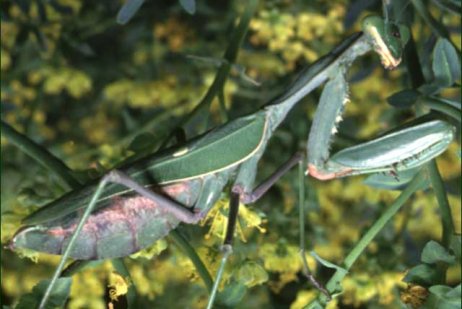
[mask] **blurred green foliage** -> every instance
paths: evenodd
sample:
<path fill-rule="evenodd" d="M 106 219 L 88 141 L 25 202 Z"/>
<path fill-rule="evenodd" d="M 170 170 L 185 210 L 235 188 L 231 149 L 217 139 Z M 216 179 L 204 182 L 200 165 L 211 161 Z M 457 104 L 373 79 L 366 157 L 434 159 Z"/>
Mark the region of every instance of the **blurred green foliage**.
<path fill-rule="evenodd" d="M 177 1 L 147 1 L 126 25 L 116 25 L 116 15 L 123 3 L 110 1 L 52 0 L 21 1 L 2 1 L 1 34 L 1 95 L 3 120 L 48 149 L 85 177 L 98 174 L 136 152 L 138 143 L 130 144 L 136 137 L 146 139 L 154 151 L 178 124 L 182 117 L 194 108 L 211 84 L 233 28 L 244 7 L 239 1 L 197 1 L 194 15 L 188 14 Z M 380 14 L 381 5 L 377 0 L 364 11 L 344 0 L 308 2 L 284 0 L 262 2 L 250 25 L 249 33 L 240 49 L 237 62 L 246 71 L 233 70 L 224 89 L 224 98 L 230 118 L 255 110 L 280 92 L 297 71 L 329 51 L 351 33 L 359 30 L 359 18 L 373 11 Z M 233 256 L 225 272 L 223 287 L 231 277 L 249 288 L 239 306 L 243 308 L 300 308 L 316 296 L 316 292 L 302 279 L 298 245 L 297 176 L 295 170 L 280 181 L 263 200 L 242 210 Z M 420 305 L 430 293 L 436 299 L 449 291 L 406 284 L 403 280 L 408 270 L 421 262 L 420 253 L 429 239 L 440 241 L 442 231 L 435 197 L 429 192 L 418 192 L 368 248 L 343 282 L 344 293 L 328 307 L 397 308 L 402 302 Z M 362 177 L 325 182 L 305 181 L 309 191 L 306 235 L 311 249 L 324 259 L 339 264 L 362 234 L 400 192 L 374 189 L 362 184 Z M 191 262 L 168 238 L 153 245 L 150 250 L 125 259 L 136 290 L 140 307 L 203 308 L 208 296 Z M 401 89 L 408 78 L 404 68 L 389 72 L 380 67 L 376 56 L 368 55 L 356 69 L 351 88 L 351 100 L 340 128 L 339 145 L 344 145 L 373 136 L 412 117 L 413 109 L 395 109 L 385 103 L 386 98 Z M 7 242 L 20 225 L 20 219 L 40 206 L 64 193 L 64 187 L 56 178 L 2 138 L 2 245 Z M 68 308 L 106 308 L 109 302 L 122 307 L 125 300 L 113 301 L 110 296 L 123 294 L 127 284 L 107 261 L 97 266 L 88 268 L 74 276 Z M 13 305 L 42 279 L 49 278 L 58 261 L 58 257 L 41 254 L 32 262 L 2 248 L 2 305 Z M 319 92 L 305 99 L 288 118 L 271 142 L 262 162 L 259 178 L 263 179 L 305 142 Z M 219 248 L 226 221 L 227 194 L 222 199 L 200 226 L 180 226 L 179 231 L 186 235 L 213 275 L 216 271 L 220 256 Z M 460 236 L 460 148 L 455 142 L 438 161 L 440 171 L 445 179 L 456 231 Z M 428 3 L 429 9 L 449 31 L 451 39 L 460 50 L 460 16 Z M 416 14 L 412 29 L 418 47 L 429 58 L 428 46 L 435 37 Z M 452 262 L 446 273 L 446 284 L 451 287 L 460 284 L 460 264 Z M 316 264 L 312 257 L 307 258 L 321 283 L 329 278 L 331 271 Z M 216 99 L 210 109 L 211 127 L 223 121 Z M 446 97 L 460 102 L 460 86 L 443 90 Z M 355 20 L 353 28 L 345 29 L 344 20 Z"/>

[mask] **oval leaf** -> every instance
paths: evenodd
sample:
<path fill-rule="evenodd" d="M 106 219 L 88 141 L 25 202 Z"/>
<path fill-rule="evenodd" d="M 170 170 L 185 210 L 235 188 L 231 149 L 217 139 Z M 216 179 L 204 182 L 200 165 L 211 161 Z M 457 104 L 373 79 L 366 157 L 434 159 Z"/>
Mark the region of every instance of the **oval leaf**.
<path fill-rule="evenodd" d="M 457 52 L 450 42 L 448 40 L 440 38 L 437 42 L 434 49 L 433 54 L 433 63 L 432 67 L 435 79 L 435 83 L 440 86 L 447 87 L 453 85 L 456 80 L 460 79 L 461 75 L 460 64 Z"/>
<path fill-rule="evenodd" d="M 72 280 L 72 278 L 66 277 L 62 277 L 57 279 L 57 281 L 45 307 L 46 308 L 63 308 L 66 301 L 69 296 Z M 33 289 L 31 293 L 26 294 L 22 296 L 18 304 L 15 308 L 18 309 L 23 309 L 38 308 L 42 297 L 46 290 L 51 280 L 41 280 Z"/>
<path fill-rule="evenodd" d="M 195 0 L 179 0 L 180 5 L 181 5 L 186 12 L 192 15 L 195 13 L 196 9 L 196 5 Z"/>
<path fill-rule="evenodd" d="M 447 286 L 440 285 L 436 285 L 429 288 L 430 294 L 426 302 L 421 308 L 424 309 L 456 309 L 461 308 L 461 284 L 454 288 Z"/>
<path fill-rule="evenodd" d="M 420 94 L 418 91 L 410 89 L 405 89 L 394 94 L 387 98 L 387 102 L 391 105 L 398 108 L 408 108 L 412 106 L 417 100 L 419 98 Z"/>
<path fill-rule="evenodd" d="M 238 304 L 242 299 L 245 296 L 247 289 L 245 285 L 239 282 L 232 282 L 227 284 L 225 288 L 218 294 L 217 299 L 217 303 L 228 306 L 234 306 Z"/>
<path fill-rule="evenodd" d="M 403 280 L 404 282 L 408 282 L 413 283 L 424 286 L 428 286 L 439 279 L 438 273 L 435 267 L 427 264 L 420 264 L 410 269 Z"/>
<path fill-rule="evenodd" d="M 439 262 L 443 262 L 448 264 L 452 264 L 455 262 L 455 258 L 453 254 L 448 253 L 446 249 L 438 243 L 434 241 L 429 241 L 425 246 L 422 252 L 421 259 L 422 262 L 430 264 Z"/>
<path fill-rule="evenodd" d="M 123 6 L 118 13 L 117 18 L 117 23 L 121 24 L 122 25 L 126 24 L 134 15 L 139 9 L 144 2 L 144 0 L 128 0 Z"/>

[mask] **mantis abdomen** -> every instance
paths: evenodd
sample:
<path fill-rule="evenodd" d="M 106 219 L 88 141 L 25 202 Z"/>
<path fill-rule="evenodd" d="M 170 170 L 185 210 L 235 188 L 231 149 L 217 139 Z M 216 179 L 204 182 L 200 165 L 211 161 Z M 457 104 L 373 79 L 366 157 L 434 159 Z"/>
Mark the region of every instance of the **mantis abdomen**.
<path fill-rule="evenodd" d="M 181 222 L 174 216 L 167 212 L 154 201 L 136 194 L 128 194 L 110 198 L 106 201 L 106 205 L 93 213 L 86 222 L 70 254 L 71 258 L 90 260 L 113 258 L 127 256 L 153 244 L 156 240 L 163 238 Z M 14 248 L 22 247 L 53 254 L 62 254 L 75 230 L 80 217 L 80 212 L 75 212 L 59 220 L 44 224 L 25 228 L 19 231 L 10 245 Z M 188 207 L 192 207 L 198 199 L 203 182 L 199 180 L 192 180 L 156 188 L 158 192 Z"/>

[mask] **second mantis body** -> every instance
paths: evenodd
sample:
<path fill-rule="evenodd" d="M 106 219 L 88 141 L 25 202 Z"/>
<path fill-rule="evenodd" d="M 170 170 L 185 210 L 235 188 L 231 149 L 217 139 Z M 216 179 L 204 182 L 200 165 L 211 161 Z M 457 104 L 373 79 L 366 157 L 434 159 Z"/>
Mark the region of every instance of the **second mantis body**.
<path fill-rule="evenodd" d="M 340 120 L 344 105 L 348 100 L 348 85 L 345 74 L 355 59 L 372 50 L 377 51 L 385 68 L 394 68 L 400 63 L 402 51 L 409 35 L 408 30 L 400 25 L 387 26 L 381 18 L 372 16 L 363 20 L 363 32 L 353 35 L 328 54 L 302 72 L 286 92 L 255 113 L 238 118 L 195 138 L 181 146 L 171 148 L 131 163 L 73 191 L 35 212 L 24 220 L 25 226 L 17 232 L 10 245 L 12 249 L 23 248 L 63 255 L 63 261 L 54 274 L 57 278 L 67 257 L 86 260 L 93 259 L 106 259 L 127 256 L 146 247 L 165 236 L 182 222 L 193 224 L 204 218 L 216 202 L 227 183 L 232 180 L 230 216 L 228 230 L 224 243 L 225 252 L 230 252 L 234 228 L 239 202 L 251 203 L 257 200 L 276 182 L 279 177 L 302 159 L 303 155 L 297 154 L 290 159 L 267 180 L 258 186 L 254 186 L 258 163 L 266 148 L 268 141 L 291 109 L 310 92 L 325 83 L 309 136 L 307 154 L 308 160 L 307 173 L 319 179 L 326 179 L 373 172 L 397 172 L 421 165 L 443 152 L 453 139 L 454 129 L 449 123 L 439 120 L 433 120 L 410 126 L 372 141 L 345 149 L 330 157 L 329 152 L 330 142 Z M 46 302 L 46 297 L 42 302 L 43 307 Z"/>

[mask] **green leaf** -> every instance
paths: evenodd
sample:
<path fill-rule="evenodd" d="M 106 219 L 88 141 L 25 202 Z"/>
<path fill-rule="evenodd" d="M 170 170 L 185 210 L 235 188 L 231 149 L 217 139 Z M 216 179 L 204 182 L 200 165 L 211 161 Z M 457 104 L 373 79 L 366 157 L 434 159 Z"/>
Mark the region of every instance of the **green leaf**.
<path fill-rule="evenodd" d="M 408 108 L 412 106 L 417 100 L 421 94 L 418 91 L 410 89 L 405 89 L 394 94 L 387 98 L 387 102 L 391 105 L 398 108 Z"/>
<path fill-rule="evenodd" d="M 348 273 L 348 270 L 330 262 L 322 258 L 313 251 L 311 251 L 310 254 L 312 256 L 320 263 L 324 266 L 330 268 L 343 272 L 344 274 Z"/>
<path fill-rule="evenodd" d="M 440 285 L 436 285 L 429 288 L 430 294 L 426 302 L 421 308 L 426 309 L 452 309 L 461 308 L 461 284 L 454 288 L 447 286 Z"/>
<path fill-rule="evenodd" d="M 423 97 L 420 101 L 423 105 L 447 115 L 455 120 L 460 123 L 461 121 L 461 106 L 460 102 L 449 100 L 443 98 L 435 97 Z"/>
<path fill-rule="evenodd" d="M 239 268 L 235 274 L 236 281 L 240 282 L 246 286 L 251 287 L 262 284 L 262 283 L 267 282 L 269 277 L 266 271 L 260 264 L 253 261 L 245 261 Z"/>
<path fill-rule="evenodd" d="M 450 12 L 458 15 L 461 16 L 461 1 L 453 0 L 433 0 L 438 6 Z"/>
<path fill-rule="evenodd" d="M 305 305 L 305 309 L 321 309 L 325 307 L 326 306 L 324 306 L 316 299 L 315 299 L 306 306 Z"/>
<path fill-rule="evenodd" d="M 232 282 L 227 284 L 223 291 L 220 292 L 217 298 L 217 302 L 220 304 L 228 306 L 234 306 L 238 304 L 242 299 L 244 297 L 247 290 L 246 286 L 244 284 L 237 282 Z"/>
<path fill-rule="evenodd" d="M 44 308 L 60 308 L 64 307 L 65 302 L 69 296 L 72 278 L 67 277 L 63 277 L 57 279 L 55 286 L 50 296 L 47 304 Z M 26 294 L 22 296 L 18 304 L 14 309 L 24 309 L 37 308 L 39 305 L 42 297 L 50 282 L 50 280 L 41 280 L 33 289 L 31 293 Z"/>
<path fill-rule="evenodd" d="M 195 13 L 196 9 L 196 5 L 195 0 L 179 0 L 180 5 L 181 5 L 186 12 L 192 15 Z"/>
<path fill-rule="evenodd" d="M 453 85 L 455 81 L 460 79 L 461 75 L 460 64 L 457 52 L 450 42 L 448 40 L 439 38 L 437 42 L 434 49 L 433 54 L 433 65 L 432 67 L 435 79 L 436 84 L 443 87 L 447 87 Z"/>
<path fill-rule="evenodd" d="M 60 3 L 56 0 L 48 0 L 47 3 L 49 3 L 53 8 L 55 10 L 60 13 L 65 15 L 69 15 L 73 13 L 73 9 L 69 6 L 68 5 L 64 5 Z"/>
<path fill-rule="evenodd" d="M 445 248 L 438 243 L 432 240 L 427 243 L 424 248 L 422 252 L 421 259 L 422 262 L 430 264 L 439 262 L 443 262 L 449 264 L 453 264 L 455 261 L 455 256 L 447 252 Z"/>
<path fill-rule="evenodd" d="M 128 0 L 119 11 L 116 19 L 119 24 L 123 25 L 127 23 L 135 14 L 139 9 L 144 2 L 144 0 Z"/>
<path fill-rule="evenodd" d="M 439 275 L 435 267 L 427 264 L 420 264 L 410 269 L 403 280 L 405 282 L 411 282 L 420 285 L 424 286 L 428 286 L 439 279 Z"/>
<path fill-rule="evenodd" d="M 147 133 L 142 133 L 136 136 L 130 144 L 128 148 L 128 150 L 130 150 L 137 154 L 146 152 L 149 153 L 157 144 L 157 140 L 156 138 L 153 134 L 145 132 Z"/>
<path fill-rule="evenodd" d="M 461 251 L 462 245 L 461 236 L 459 235 L 452 235 L 451 240 L 450 247 L 455 254 L 456 257 L 459 261 L 461 258 Z"/>

